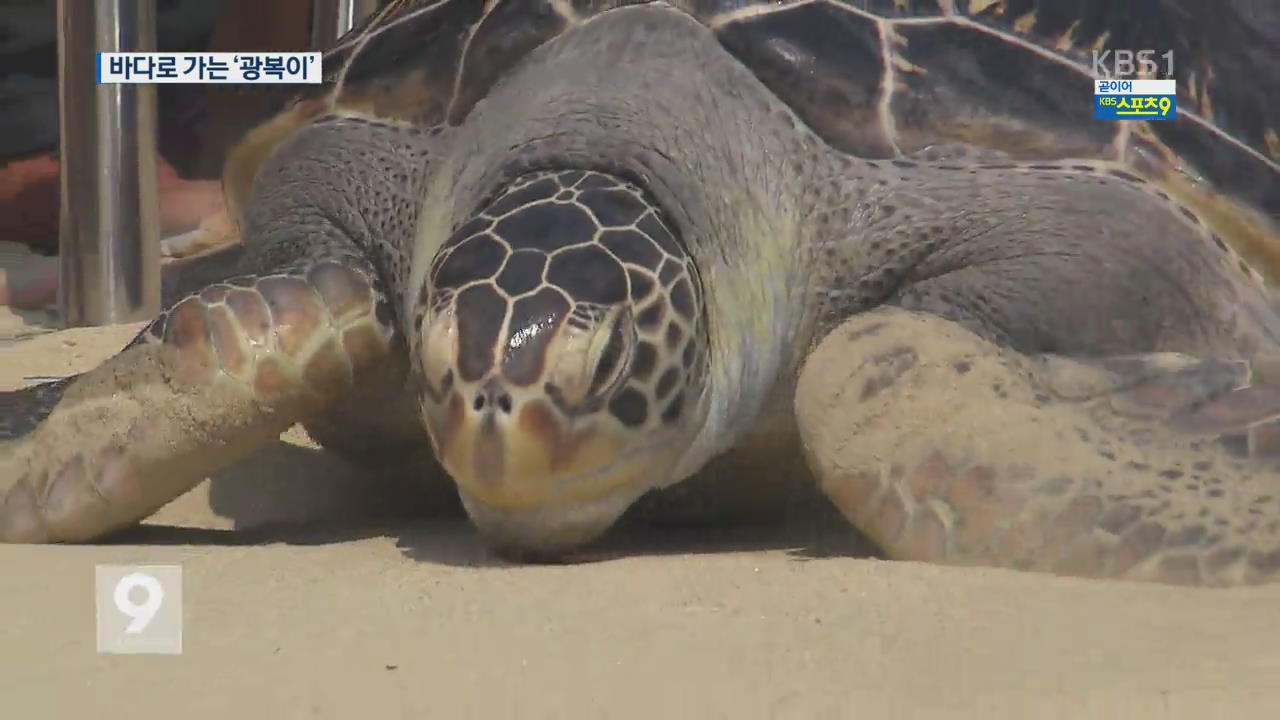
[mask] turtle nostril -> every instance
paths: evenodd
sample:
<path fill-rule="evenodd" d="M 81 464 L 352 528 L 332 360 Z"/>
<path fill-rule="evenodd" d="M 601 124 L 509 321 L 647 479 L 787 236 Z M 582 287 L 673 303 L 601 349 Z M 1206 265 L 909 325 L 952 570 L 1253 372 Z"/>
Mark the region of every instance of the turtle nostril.
<path fill-rule="evenodd" d="M 495 383 L 491 382 L 477 392 L 472 403 L 473 410 L 478 413 L 490 407 L 490 413 L 495 408 L 506 415 L 512 411 L 513 403 L 511 395 Z"/>

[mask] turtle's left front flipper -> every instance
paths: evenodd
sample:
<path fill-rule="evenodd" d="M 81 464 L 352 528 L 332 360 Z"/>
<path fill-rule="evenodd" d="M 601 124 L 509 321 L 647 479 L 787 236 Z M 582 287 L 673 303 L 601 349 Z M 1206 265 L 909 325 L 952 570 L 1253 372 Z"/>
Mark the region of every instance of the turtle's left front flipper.
<path fill-rule="evenodd" d="M 404 370 L 390 307 L 374 280 L 373 269 L 355 258 L 333 258 L 287 270 L 215 284 L 177 303 L 149 326 L 125 350 L 89 372 L 55 383 L 0 395 L 0 542 L 70 542 L 91 540 L 141 520 L 206 477 L 275 438 L 295 422 L 312 417 L 370 377 Z"/>
<path fill-rule="evenodd" d="M 853 318 L 827 336 L 810 357 L 799 380 L 797 414 L 807 456 L 826 493 L 848 518 L 896 559 L 1003 566 L 1093 577 L 1113 577 L 1199 585 L 1236 585 L 1280 580 L 1280 391 L 1279 364 L 1156 354 L 1087 359 L 1023 355 L 987 342 L 954 323 L 934 316 L 887 308 Z"/>

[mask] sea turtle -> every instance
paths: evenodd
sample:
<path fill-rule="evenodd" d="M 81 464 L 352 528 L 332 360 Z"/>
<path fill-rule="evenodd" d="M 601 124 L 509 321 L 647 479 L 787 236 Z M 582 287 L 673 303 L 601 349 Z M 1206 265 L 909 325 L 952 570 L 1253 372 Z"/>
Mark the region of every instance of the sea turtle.
<path fill-rule="evenodd" d="M 429 441 L 481 535 L 512 557 L 555 559 L 598 536 L 645 493 L 686 480 L 716 455 L 769 434 L 797 433 L 820 487 L 846 517 L 896 558 L 1211 585 L 1250 583 L 1280 578 L 1280 360 L 1280 310 L 1261 276 L 1280 204 L 1277 128 L 1278 12 L 1268 3 L 981 0 L 677 0 L 627 3 L 605 0 L 392 2 L 327 54 L 325 83 L 250 135 L 227 164 L 228 193 L 247 242 L 245 274 L 207 287 L 171 306 L 117 356 L 85 374 L 5 395 L 7 494 L 0 509 L 0 538 L 18 542 L 86 542 L 133 523 L 298 421 L 330 448 L 379 453 Z M 1172 48 L 1180 92 L 1176 121 L 1093 122 L 1090 48 Z"/>

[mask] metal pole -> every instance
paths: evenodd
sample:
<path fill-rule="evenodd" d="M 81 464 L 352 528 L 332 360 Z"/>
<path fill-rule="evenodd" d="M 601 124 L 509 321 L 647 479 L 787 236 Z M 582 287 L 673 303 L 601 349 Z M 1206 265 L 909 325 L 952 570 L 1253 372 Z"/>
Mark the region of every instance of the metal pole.
<path fill-rule="evenodd" d="M 96 52 L 154 51 L 155 45 L 155 0 L 57 0 L 60 113 L 61 204 L 60 209 L 60 309 L 66 326 L 97 325 L 147 319 L 158 313 L 160 301 L 159 223 L 156 182 L 156 109 L 154 85 L 96 85 Z"/>
<path fill-rule="evenodd" d="M 311 44 L 313 48 L 319 49 L 328 47 L 344 34 L 353 28 L 357 23 L 377 10 L 380 3 L 376 0 L 312 0 L 312 15 Z"/>

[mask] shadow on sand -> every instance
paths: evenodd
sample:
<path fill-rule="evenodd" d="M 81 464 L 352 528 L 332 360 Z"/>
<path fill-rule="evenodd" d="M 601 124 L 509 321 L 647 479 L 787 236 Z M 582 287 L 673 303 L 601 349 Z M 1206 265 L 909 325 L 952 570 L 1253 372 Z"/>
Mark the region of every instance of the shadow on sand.
<path fill-rule="evenodd" d="M 111 543 L 202 546 L 323 545 L 389 536 L 406 556 L 422 562 L 471 567 L 503 567 L 513 565 L 490 551 L 467 521 L 446 474 L 429 456 L 378 462 L 353 461 L 335 453 L 279 441 L 209 479 L 208 509 L 215 516 L 231 523 L 232 529 L 211 529 L 149 523 L 118 533 Z M 802 478 L 781 483 L 758 478 L 760 465 L 743 456 L 731 455 L 717 460 L 696 477 L 669 490 L 644 497 L 604 538 L 565 559 L 565 563 L 597 562 L 637 555 L 686 555 L 785 550 L 797 559 L 878 556 L 876 548 L 847 524 L 831 504 L 816 491 L 800 458 L 771 462 L 773 475 Z"/>

